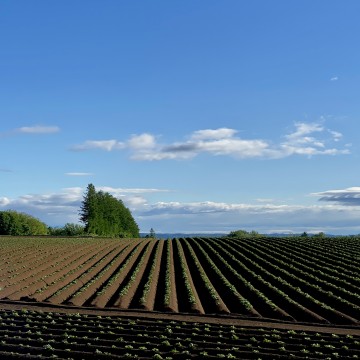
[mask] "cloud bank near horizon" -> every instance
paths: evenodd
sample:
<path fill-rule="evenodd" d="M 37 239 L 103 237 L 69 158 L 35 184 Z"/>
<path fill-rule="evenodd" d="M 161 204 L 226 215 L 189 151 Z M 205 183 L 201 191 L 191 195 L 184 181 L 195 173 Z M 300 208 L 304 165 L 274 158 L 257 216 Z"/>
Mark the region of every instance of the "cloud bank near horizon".
<path fill-rule="evenodd" d="M 270 159 L 277 159 L 295 155 L 311 157 L 317 155 L 331 155 L 350 154 L 348 147 L 340 148 L 333 146 L 342 139 L 342 133 L 326 128 L 323 124 L 298 122 L 292 132 L 284 136 L 278 145 L 264 139 L 245 139 L 237 136 L 238 130 L 227 128 L 197 130 L 189 135 L 187 140 L 175 142 L 171 144 L 161 144 L 157 142 L 158 137 L 152 134 L 146 133 L 138 135 L 132 135 L 127 141 L 109 140 L 88 140 L 71 148 L 74 151 L 85 151 L 97 149 L 108 151 L 129 149 L 131 160 L 152 161 L 182 159 L 190 159 L 204 153 L 216 156 L 229 156 L 239 159 L 255 158 Z"/>
<path fill-rule="evenodd" d="M 329 196 L 328 201 L 335 204 L 297 205 L 282 204 L 278 201 L 271 199 L 267 202 L 256 199 L 254 204 L 238 203 L 225 203 L 208 201 L 202 202 L 164 202 L 160 201 L 151 203 L 146 199 L 146 194 L 160 193 L 171 191 L 164 189 L 147 189 L 115 188 L 103 186 L 96 189 L 106 191 L 123 200 L 126 206 L 130 208 L 142 231 L 146 232 L 152 227 L 158 232 L 229 232 L 237 229 L 254 230 L 265 233 L 276 232 L 321 232 L 339 234 L 360 233 L 360 225 L 358 220 L 360 216 L 360 201 L 350 204 L 346 201 L 331 200 L 334 193 L 339 196 L 352 194 L 356 198 L 360 193 L 360 187 L 349 188 L 342 190 L 333 190 L 310 194 L 310 195 L 320 197 L 319 201 L 324 201 L 323 197 Z M 68 222 L 79 222 L 78 212 L 83 198 L 84 189 L 80 187 L 65 188 L 59 193 L 24 195 L 14 199 L 4 197 L 0 198 L 0 210 L 11 209 L 28 213 L 37 217 L 49 225 L 54 226 L 61 226 Z"/>
<path fill-rule="evenodd" d="M 313 196 L 319 197 L 319 201 L 327 202 L 331 202 L 346 206 L 360 206 L 360 187 L 352 187 L 344 189 L 336 190 L 331 190 L 310 194 Z"/>

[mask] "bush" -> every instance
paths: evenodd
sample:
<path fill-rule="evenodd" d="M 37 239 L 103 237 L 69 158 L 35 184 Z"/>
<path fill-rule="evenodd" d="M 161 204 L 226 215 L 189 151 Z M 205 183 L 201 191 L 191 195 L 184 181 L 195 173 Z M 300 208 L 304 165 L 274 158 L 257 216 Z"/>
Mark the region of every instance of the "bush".
<path fill-rule="evenodd" d="M 0 235 L 12 235 L 16 236 L 25 235 L 48 235 L 48 229 L 45 223 L 30 215 L 24 213 L 20 213 L 12 210 L 5 211 L 0 211 Z"/>
<path fill-rule="evenodd" d="M 54 227 L 56 228 L 49 227 L 49 234 L 55 236 L 81 236 L 85 234 L 84 230 L 84 226 L 80 225 L 81 224 L 70 223 L 66 223 L 64 227 Z"/>

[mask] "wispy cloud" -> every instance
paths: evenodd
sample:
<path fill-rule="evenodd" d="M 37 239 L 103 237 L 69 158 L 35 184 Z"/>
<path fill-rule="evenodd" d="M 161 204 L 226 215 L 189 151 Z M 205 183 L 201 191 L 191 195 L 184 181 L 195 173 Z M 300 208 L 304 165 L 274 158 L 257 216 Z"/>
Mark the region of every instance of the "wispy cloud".
<path fill-rule="evenodd" d="M 0 197 L 0 209 L 12 209 L 25 212 L 37 217 L 49 224 L 64 224 L 67 222 L 78 222 L 79 218 L 78 213 L 82 201 L 85 188 L 79 187 L 66 188 L 59 192 L 44 194 L 26 194 L 13 199 L 8 197 Z M 147 206 L 147 200 L 142 196 L 146 194 L 166 192 L 170 191 L 165 189 L 145 188 L 116 188 L 105 186 L 96 186 L 96 189 L 108 192 L 117 198 L 121 198 L 128 207 L 133 210 Z"/>
<path fill-rule="evenodd" d="M 262 203 L 274 203 L 275 201 L 274 199 L 270 198 L 260 198 L 256 199 L 257 202 Z"/>
<path fill-rule="evenodd" d="M 170 232 L 183 231 L 199 231 L 203 230 L 212 231 L 229 231 L 237 229 L 254 230 L 267 233 L 272 232 L 289 232 L 300 233 L 304 231 L 313 232 L 324 231 L 328 233 L 347 234 L 351 232 L 360 232 L 360 226 L 358 220 L 360 213 L 360 208 L 354 207 L 346 207 L 339 205 L 313 205 L 309 206 L 301 205 L 271 204 L 261 204 L 257 205 L 241 203 L 237 204 L 210 202 L 203 202 L 182 203 L 178 202 L 159 202 L 145 207 L 136 211 L 137 217 L 141 222 L 143 228 L 150 228 L 151 224 Z"/>
<path fill-rule="evenodd" d="M 69 173 L 65 173 L 65 175 L 70 176 L 89 176 L 93 175 L 93 173 L 85 172 L 67 172 Z"/>
<path fill-rule="evenodd" d="M 308 156 L 319 155 L 329 155 L 348 154 L 351 152 L 347 149 L 339 149 L 334 147 L 330 147 L 329 144 L 334 141 L 338 141 L 342 136 L 342 133 L 325 128 L 324 124 L 316 123 L 300 123 L 295 123 L 295 131 L 285 136 L 285 141 L 281 143 L 279 149 L 275 149 L 275 155 L 277 152 L 279 157 L 283 157 L 293 155 L 304 155 Z M 331 138 L 327 137 L 325 133 L 331 133 Z M 318 133 L 318 137 L 314 135 Z"/>
<path fill-rule="evenodd" d="M 146 133 L 139 135 L 133 135 L 127 143 L 127 146 L 135 150 L 145 150 L 152 149 L 156 147 L 156 141 L 154 136 L 150 134 Z"/>
<path fill-rule="evenodd" d="M 125 147 L 123 143 L 116 141 L 118 140 L 90 140 L 86 141 L 82 144 L 73 146 L 70 150 L 77 151 L 83 151 L 95 149 L 110 151 L 117 149 L 122 149 Z"/>
<path fill-rule="evenodd" d="M 110 151 L 124 149 L 130 150 L 130 158 L 134 160 L 151 161 L 173 159 L 191 159 L 202 153 L 218 156 L 231 156 L 238 159 L 255 158 L 274 159 L 296 155 L 305 156 L 350 154 L 349 148 L 339 148 L 332 146 L 332 142 L 339 142 L 342 137 L 340 132 L 328 129 L 321 123 L 310 123 L 298 122 L 294 124 L 295 129 L 290 133 L 286 135 L 277 143 L 264 139 L 245 139 L 238 136 L 236 129 L 226 128 L 197 130 L 190 134 L 185 141 L 178 141 L 168 144 L 157 143 L 157 137 L 151 134 L 146 133 L 138 135 L 132 135 L 130 139 L 122 142 L 115 140 L 87 141 L 82 144 L 74 146 L 72 150 L 83 150 L 98 149 Z"/>
<path fill-rule="evenodd" d="M 11 202 L 11 200 L 9 198 L 5 197 L 1 197 L 0 200 L 0 206 L 3 206 L 1 207 L 9 205 Z"/>
<path fill-rule="evenodd" d="M 236 130 L 227 128 L 220 128 L 218 129 L 212 129 L 200 130 L 196 131 L 191 135 L 191 139 L 196 140 L 206 140 L 215 139 L 213 140 L 219 139 L 232 138 L 237 132 Z"/>
<path fill-rule="evenodd" d="M 147 231 L 152 227 L 158 232 L 200 232 L 205 231 L 212 232 L 229 232 L 236 229 L 255 230 L 262 232 L 301 232 L 305 231 L 314 232 L 324 231 L 328 233 L 346 234 L 351 233 L 360 233 L 360 206 L 352 206 L 360 203 L 346 203 L 346 207 L 340 202 L 333 204 L 307 205 L 289 205 L 281 203 L 275 204 L 270 202 L 271 199 L 259 199 L 270 201 L 265 203 L 252 204 L 242 203 L 230 203 L 209 201 L 199 202 L 159 201 L 152 203 L 146 198 L 146 194 L 159 193 L 170 190 L 159 189 L 133 188 L 116 188 L 104 186 L 95 188 L 111 193 L 124 201 L 125 205 L 131 209 L 134 216 L 143 231 Z M 0 209 L 12 209 L 25 212 L 37 217 L 49 225 L 62 225 L 68 222 L 78 222 L 79 218 L 78 213 L 85 189 L 80 187 L 71 187 L 56 193 L 23 195 L 13 199 L 6 197 L 0 197 Z M 360 194 L 360 188 L 350 188 L 343 190 L 336 190 L 337 201 L 342 192 L 355 196 Z M 324 191 L 326 192 L 313 194 L 317 196 L 332 196 L 334 191 Z"/>
<path fill-rule="evenodd" d="M 171 191 L 167 189 L 145 188 L 116 188 L 104 186 L 99 186 L 98 189 L 103 191 L 108 192 L 114 195 L 131 194 L 136 194 L 155 193 L 167 192 Z"/>
<path fill-rule="evenodd" d="M 310 195 L 319 197 L 319 201 L 331 202 L 343 205 L 352 206 L 360 206 L 360 187 L 350 187 L 350 188 L 335 190 L 331 190 L 315 193 L 313 193 Z"/>
<path fill-rule="evenodd" d="M 329 132 L 332 136 L 334 140 L 334 141 L 338 142 L 336 141 L 340 141 L 343 136 L 341 133 L 336 131 L 328 130 Z"/>
<path fill-rule="evenodd" d="M 55 133 L 60 131 L 60 128 L 57 126 L 44 126 L 37 125 L 33 126 L 26 126 L 18 128 L 15 131 L 17 132 L 29 134 L 44 134 Z"/>
<path fill-rule="evenodd" d="M 33 135 L 36 134 L 49 134 L 56 133 L 60 131 L 60 128 L 57 126 L 49 126 L 36 125 L 32 126 L 25 126 L 5 131 L 0 132 L 0 138 L 16 136 L 16 135 L 25 134 Z"/>
<path fill-rule="evenodd" d="M 6 168 L 0 168 L 0 172 L 10 173 L 14 171 L 11 170 Z"/>
<path fill-rule="evenodd" d="M 339 79 L 338 76 L 334 76 L 330 78 L 330 81 L 337 81 Z"/>

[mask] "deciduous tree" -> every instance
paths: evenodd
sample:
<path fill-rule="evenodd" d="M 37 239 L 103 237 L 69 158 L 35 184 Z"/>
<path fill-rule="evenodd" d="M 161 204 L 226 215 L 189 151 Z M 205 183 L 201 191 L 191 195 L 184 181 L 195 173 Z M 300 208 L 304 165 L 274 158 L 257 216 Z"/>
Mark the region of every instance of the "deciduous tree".
<path fill-rule="evenodd" d="M 11 210 L 5 211 L 0 211 L 0 235 L 17 235 L 15 236 L 24 235 L 44 235 L 48 234 L 48 230 L 47 225 L 36 218 L 30 215 L 23 213 L 18 212 Z"/>

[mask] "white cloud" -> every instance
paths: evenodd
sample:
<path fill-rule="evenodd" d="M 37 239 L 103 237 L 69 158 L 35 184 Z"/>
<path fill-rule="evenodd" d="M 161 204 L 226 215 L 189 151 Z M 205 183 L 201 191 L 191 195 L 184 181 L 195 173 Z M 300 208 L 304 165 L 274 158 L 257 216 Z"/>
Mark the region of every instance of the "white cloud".
<path fill-rule="evenodd" d="M 199 143 L 198 146 L 199 151 L 207 152 L 216 155 L 230 155 L 239 158 L 248 158 L 261 157 L 265 155 L 266 151 L 269 147 L 268 143 L 262 140 L 246 140 L 234 138 L 228 139 L 222 139 L 211 141 L 204 141 Z"/>
<path fill-rule="evenodd" d="M 167 232 L 178 232 L 185 231 L 200 232 L 204 230 L 216 232 L 225 232 L 237 229 L 254 230 L 267 233 L 272 232 L 290 232 L 299 233 L 305 231 L 314 232 L 324 231 L 328 233 L 341 234 L 356 233 L 360 232 L 360 225 L 358 221 L 360 214 L 360 208 L 354 207 L 346 207 L 339 205 L 322 205 L 312 206 L 261 204 L 262 205 L 215 203 L 216 202 L 186 203 L 172 202 L 168 203 L 160 202 L 146 207 L 143 211 L 138 211 L 138 216 L 144 229 L 153 226 Z"/>
<path fill-rule="evenodd" d="M 292 133 L 285 136 L 288 140 L 292 142 L 296 142 L 300 140 L 306 135 L 316 132 L 322 132 L 324 129 L 323 125 L 322 125 L 318 123 L 306 123 L 299 122 L 295 123 L 295 125 L 296 130 Z"/>
<path fill-rule="evenodd" d="M 16 129 L 17 132 L 31 134 L 40 134 L 55 133 L 60 131 L 60 128 L 57 126 L 44 126 L 36 125 L 34 126 L 26 126 Z"/>
<path fill-rule="evenodd" d="M 26 194 L 13 199 L 6 197 L 0 197 L 0 209 L 11 209 L 31 214 L 50 225 L 62 225 L 68 222 L 78 222 L 79 218 L 78 213 L 85 192 L 85 188 L 78 187 L 64 188 L 61 192 L 45 194 Z M 131 188 L 115 188 L 104 186 L 100 186 L 95 189 L 107 192 L 120 199 L 133 211 L 146 205 L 147 201 L 141 194 L 152 193 L 166 192 L 169 190 L 163 189 L 156 189 L 152 188 L 148 189 L 142 188 L 137 189 Z"/>
<path fill-rule="evenodd" d="M 330 78 L 330 81 L 337 81 L 339 79 L 338 76 L 332 76 L 334 77 Z"/>
<path fill-rule="evenodd" d="M 312 156 L 317 155 L 329 155 L 350 154 L 349 149 L 332 147 L 330 143 L 339 142 L 343 135 L 339 132 L 327 129 L 323 124 L 317 123 L 307 123 L 299 122 L 295 124 L 295 130 L 291 133 L 284 136 L 282 141 L 277 144 L 264 139 L 244 139 L 236 136 L 238 130 L 226 128 L 198 130 L 189 135 L 187 141 L 177 141 L 171 144 L 161 144 L 157 142 L 155 136 L 147 133 L 136 135 L 132 135 L 129 140 L 122 142 L 116 140 L 88 141 L 80 145 L 73 147 L 74 150 L 81 150 L 100 149 L 109 151 L 122 149 L 126 149 L 130 150 L 130 157 L 134 160 L 153 161 L 179 159 L 190 159 L 195 157 L 202 153 L 209 154 L 215 156 L 231 156 L 238 159 L 253 158 L 273 159 L 286 157 L 294 155 Z"/>
<path fill-rule="evenodd" d="M 0 206 L 5 206 L 9 205 L 11 201 L 7 197 L 3 197 L 1 198 L 0 199 Z"/>
<path fill-rule="evenodd" d="M 236 130 L 227 128 L 220 128 L 218 129 L 212 129 L 200 130 L 196 131 L 191 135 L 191 139 L 196 140 L 213 140 L 229 138 L 233 137 L 237 132 Z"/>
<path fill-rule="evenodd" d="M 93 175 L 93 173 L 83 172 L 67 172 L 69 173 L 65 173 L 65 175 L 70 176 L 89 176 Z"/>
<path fill-rule="evenodd" d="M 271 198 L 259 198 L 255 200 L 260 203 L 273 203 L 277 201 Z"/>
<path fill-rule="evenodd" d="M 46 126 L 37 125 L 33 126 L 25 126 L 9 130 L 4 132 L 0 132 L 0 138 L 9 137 L 15 136 L 21 134 L 31 134 L 29 135 L 38 134 L 47 134 L 56 133 L 60 131 L 60 128 L 57 126 Z"/>
<path fill-rule="evenodd" d="M 360 206 L 360 187 L 350 187 L 350 188 L 334 190 L 330 190 L 322 192 L 314 193 L 310 195 L 318 197 L 320 201 L 332 202 L 343 205 L 350 206 Z"/>
<path fill-rule="evenodd" d="M 117 149 L 121 149 L 125 147 L 126 146 L 122 143 L 112 139 L 113 140 L 90 140 L 86 141 L 82 144 L 72 147 L 72 150 L 77 151 L 82 151 L 96 149 L 111 151 Z"/>
<path fill-rule="evenodd" d="M 305 205 L 274 204 L 270 199 L 260 199 L 258 204 L 216 202 L 211 201 L 186 203 L 178 201 L 167 202 L 161 201 L 150 203 L 146 197 L 146 193 L 150 194 L 163 192 L 168 190 L 154 189 L 136 189 L 116 188 L 103 186 L 96 189 L 106 191 L 122 199 L 131 210 L 142 231 L 147 231 L 152 227 L 158 232 L 229 232 L 236 229 L 255 230 L 261 232 L 317 232 L 321 231 L 337 234 L 360 233 L 360 187 L 355 187 L 342 190 L 333 190 L 311 194 L 321 198 L 325 196 L 335 204 Z M 59 192 L 44 194 L 27 194 L 13 199 L 6 197 L 0 198 L 0 210 L 11 209 L 25 212 L 37 217 L 49 225 L 63 225 L 67 222 L 79 222 L 78 213 L 85 189 L 80 187 L 65 188 Z M 345 200 L 350 198 L 358 200 L 352 202 Z"/>
<path fill-rule="evenodd" d="M 130 149 L 140 150 L 145 149 L 143 150 L 155 148 L 154 147 L 156 146 L 155 138 L 154 136 L 150 134 L 144 133 L 145 134 L 137 135 L 133 135 L 128 142 L 128 147 L 132 148 Z"/>
<path fill-rule="evenodd" d="M 310 157 L 314 155 L 331 155 L 348 154 L 351 152 L 347 149 L 328 148 L 327 145 L 333 141 L 338 141 L 342 137 L 342 133 L 326 129 L 322 124 L 316 123 L 295 123 L 295 131 L 285 136 L 286 141 L 280 144 L 280 150 L 275 150 L 275 154 L 278 153 L 277 156 L 282 157 L 294 155 L 305 155 Z M 333 136 L 330 138 L 326 137 L 326 133 L 330 133 Z M 318 137 L 308 136 L 315 133 L 319 134 Z"/>
<path fill-rule="evenodd" d="M 131 194 L 135 194 L 154 193 L 165 192 L 169 192 L 170 190 L 165 189 L 145 188 L 116 188 L 105 186 L 101 186 L 97 188 L 103 191 L 108 192 L 113 195 Z"/>
<path fill-rule="evenodd" d="M 340 132 L 329 130 L 328 129 L 329 133 L 333 136 L 334 141 L 340 141 L 340 140 L 343 136 Z"/>

